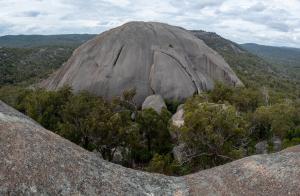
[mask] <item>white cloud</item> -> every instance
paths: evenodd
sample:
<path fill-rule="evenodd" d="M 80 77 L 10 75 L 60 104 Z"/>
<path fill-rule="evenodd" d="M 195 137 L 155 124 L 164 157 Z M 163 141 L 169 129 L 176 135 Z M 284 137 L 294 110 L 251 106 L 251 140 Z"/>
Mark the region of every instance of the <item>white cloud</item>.
<path fill-rule="evenodd" d="M 262 1 L 258 0 L 156 0 L 149 1 L 131 0 L 0 0 L 0 35 L 11 34 L 51 34 L 74 33 L 98 33 L 132 20 L 155 21 L 164 22 L 190 29 L 202 29 L 208 31 L 213 31 L 227 38 L 237 42 L 255 42 L 263 44 L 276 45 L 282 45 L 300 47 L 300 0 L 285 0 L 283 5 L 283 0 L 266 0 Z"/>

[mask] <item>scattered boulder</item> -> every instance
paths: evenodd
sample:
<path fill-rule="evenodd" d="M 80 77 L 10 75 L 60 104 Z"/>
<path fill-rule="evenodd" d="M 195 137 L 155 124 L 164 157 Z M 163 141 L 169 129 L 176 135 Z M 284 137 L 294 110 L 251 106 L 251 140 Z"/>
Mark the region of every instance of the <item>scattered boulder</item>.
<path fill-rule="evenodd" d="M 182 104 L 178 106 L 177 109 L 176 113 L 172 116 L 171 120 L 171 124 L 173 128 L 172 129 L 170 132 L 171 137 L 174 141 L 178 141 L 178 139 L 180 135 L 180 127 L 184 125 L 184 104 Z"/>
<path fill-rule="evenodd" d="M 127 148 L 119 147 L 118 147 L 114 149 L 115 151 L 113 157 L 112 162 L 121 164 L 124 160 L 124 159 L 128 153 L 129 153 Z"/>
<path fill-rule="evenodd" d="M 160 95 L 152 95 L 148 96 L 145 100 L 142 105 L 142 109 L 152 108 L 153 109 L 159 114 L 161 113 L 162 108 L 167 108 L 167 107 L 163 99 Z"/>
<path fill-rule="evenodd" d="M 280 138 L 276 136 L 273 136 L 270 141 L 264 140 L 260 142 L 259 142 L 255 145 L 256 153 L 257 154 L 266 154 L 270 152 L 276 152 L 280 151 L 282 146 L 282 142 Z"/>
<path fill-rule="evenodd" d="M 172 139 L 175 143 L 179 143 L 175 146 L 174 146 L 172 151 L 174 158 L 177 162 L 181 164 L 187 161 L 188 161 L 189 157 L 192 153 L 191 149 L 188 148 L 185 143 L 181 143 L 179 142 L 180 132 L 180 126 L 181 128 L 184 124 L 184 104 L 178 105 L 176 113 L 172 116 L 171 120 L 172 128 L 170 132 L 170 134 Z"/>
<path fill-rule="evenodd" d="M 277 138 L 276 136 L 272 138 L 273 147 L 273 151 L 276 152 L 280 151 L 282 148 L 282 141 L 278 136 Z"/>
<path fill-rule="evenodd" d="M 177 126 L 175 127 L 180 127 L 184 125 L 184 104 L 182 104 L 178 106 L 176 113 L 172 116 L 171 121 L 172 119 L 172 125 Z"/>
<path fill-rule="evenodd" d="M 184 109 L 184 104 L 181 104 L 177 107 L 176 112 L 177 112 L 182 109 Z"/>
<path fill-rule="evenodd" d="M 106 161 L 100 158 L 93 152 L 89 152 L 65 139 L 45 129 L 34 121 L 6 105 L 0 101 L 0 195 L 178 195 L 182 196 L 189 195 L 299 195 L 300 185 L 300 147 L 298 146 L 276 153 L 248 157 L 217 167 L 181 177 L 173 177 L 133 170 Z"/>
<path fill-rule="evenodd" d="M 151 22 L 130 22 L 105 32 L 85 43 L 76 50 L 66 64 L 61 67 L 57 72 L 48 79 L 42 82 L 41 86 L 53 91 L 65 85 L 69 85 L 75 92 L 85 90 L 108 99 L 121 95 L 123 91 L 130 89 L 136 89 L 135 101 L 140 107 L 147 96 L 154 94 L 160 94 L 164 99 L 181 101 L 194 94 L 209 90 L 214 87 L 214 81 L 218 81 L 233 86 L 242 86 L 242 83 L 220 54 L 209 47 L 200 39 L 196 37 L 190 32 L 182 28 L 161 23 Z"/>
<path fill-rule="evenodd" d="M 123 157 L 122 150 L 119 148 L 117 148 L 115 152 L 113 157 L 112 162 L 117 163 L 121 163 L 123 159 Z"/>
<path fill-rule="evenodd" d="M 255 146 L 256 154 L 267 154 L 268 152 L 268 143 L 265 139 L 264 141 L 258 142 Z"/>

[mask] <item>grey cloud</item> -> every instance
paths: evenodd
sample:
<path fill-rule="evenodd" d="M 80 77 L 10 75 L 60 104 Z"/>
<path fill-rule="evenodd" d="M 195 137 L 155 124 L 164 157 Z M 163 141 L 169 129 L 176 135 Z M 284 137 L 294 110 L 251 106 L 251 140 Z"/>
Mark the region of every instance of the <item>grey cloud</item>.
<path fill-rule="evenodd" d="M 23 12 L 19 15 L 21 16 L 26 17 L 36 17 L 42 14 L 41 12 L 37 11 L 28 11 L 27 12 Z"/>
<path fill-rule="evenodd" d="M 282 32 L 289 32 L 290 30 L 290 29 L 289 25 L 286 24 L 282 22 L 283 23 L 271 22 L 273 21 L 269 22 L 265 25 L 269 26 L 269 27 Z"/>
<path fill-rule="evenodd" d="M 262 2 L 258 3 L 248 8 L 247 11 L 254 12 L 260 12 L 264 11 L 267 7 L 267 6 L 263 4 L 261 3 Z"/>
<path fill-rule="evenodd" d="M 300 46 L 300 40 L 294 37 L 300 37 L 300 32 L 296 30 L 300 25 L 300 1 L 289 1 L 296 7 L 294 8 L 289 5 L 282 6 L 275 0 L 262 1 L 256 0 L 162 0 L 143 1 L 137 0 L 52 0 L 51 4 L 45 0 L 28 0 L 21 6 L 17 6 L 20 0 L 10 0 L 0 1 L 0 34 L 33 34 L 86 33 L 99 33 L 131 20 L 155 21 L 168 23 L 172 25 L 181 26 L 186 29 L 201 29 L 209 31 L 216 31 L 217 33 L 235 41 L 243 41 L 247 42 L 258 41 L 261 43 L 270 43 L 279 38 L 294 45 L 296 41 Z M 267 35 L 268 39 L 262 37 Z"/>
<path fill-rule="evenodd" d="M 202 9 L 208 7 L 220 6 L 225 2 L 221 0 L 211 0 L 209 1 L 203 1 L 199 3 L 196 3 L 196 5 L 194 7 L 198 9 Z"/>
<path fill-rule="evenodd" d="M 181 11 L 199 10 L 204 8 L 211 7 L 220 6 L 227 0 L 203 0 L 199 1 L 189 0 L 185 0 L 181 1 L 171 1 L 171 5 L 172 5 L 181 9 Z"/>
<path fill-rule="evenodd" d="M 292 27 L 288 25 L 290 14 L 286 11 L 282 9 L 275 9 L 267 10 L 266 6 L 260 3 L 258 3 L 248 8 L 244 9 L 242 9 L 242 8 L 238 10 L 234 9 L 223 12 L 219 10 L 216 10 L 216 14 L 225 18 L 235 18 L 244 20 L 258 25 L 262 25 L 268 28 L 274 29 L 274 30 L 282 32 L 288 32 L 290 31 Z"/>

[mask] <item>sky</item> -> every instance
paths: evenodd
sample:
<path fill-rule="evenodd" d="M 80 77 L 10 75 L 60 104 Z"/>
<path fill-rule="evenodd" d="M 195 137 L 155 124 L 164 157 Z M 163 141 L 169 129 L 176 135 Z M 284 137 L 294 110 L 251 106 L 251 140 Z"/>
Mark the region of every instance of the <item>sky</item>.
<path fill-rule="evenodd" d="M 47 34 L 100 33 L 111 28 L 118 26 L 130 21 L 153 21 L 167 23 L 173 25 L 180 26 L 187 29 L 200 30 L 215 32 L 226 38 L 239 43 L 256 43 L 268 45 L 297 47 L 300 48 L 300 0 L 0 0 L 0 35 L 17 34 Z"/>

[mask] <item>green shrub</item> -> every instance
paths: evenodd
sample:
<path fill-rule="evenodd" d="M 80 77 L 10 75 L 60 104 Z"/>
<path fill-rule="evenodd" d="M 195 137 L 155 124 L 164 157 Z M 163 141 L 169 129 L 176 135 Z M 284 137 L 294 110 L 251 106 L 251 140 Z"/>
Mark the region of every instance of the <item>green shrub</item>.
<path fill-rule="evenodd" d="M 242 117 L 237 112 L 234 107 L 230 105 L 209 103 L 199 103 L 193 107 L 193 111 L 187 110 L 185 112 L 185 123 L 181 130 L 181 135 L 180 140 L 188 145 L 195 153 L 192 155 L 203 168 L 210 167 L 224 163 L 241 157 L 243 152 L 242 148 L 244 144 L 247 134 L 246 127 L 246 123 Z"/>

